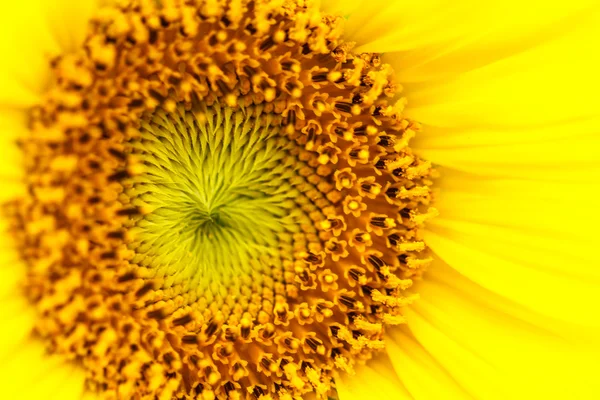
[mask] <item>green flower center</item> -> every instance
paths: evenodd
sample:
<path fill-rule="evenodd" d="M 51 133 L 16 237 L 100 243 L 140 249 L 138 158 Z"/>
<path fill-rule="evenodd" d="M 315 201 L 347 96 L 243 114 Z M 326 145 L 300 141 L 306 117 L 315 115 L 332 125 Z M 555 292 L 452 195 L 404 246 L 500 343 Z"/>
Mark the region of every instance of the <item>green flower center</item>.
<path fill-rule="evenodd" d="M 172 112 L 159 109 L 141 125 L 139 138 L 131 144 L 135 154 L 144 162 L 144 173 L 134 178 L 130 194 L 135 205 L 151 211 L 136 221 L 135 238 L 131 245 L 137 254 L 134 262 L 146 267 L 146 277 L 163 278 L 163 289 L 171 287 L 175 294 L 188 294 L 188 303 L 202 297 L 208 302 L 223 301 L 227 295 L 239 295 L 244 288 L 258 285 L 273 286 L 267 278 L 280 279 L 284 261 L 293 261 L 294 249 L 306 249 L 306 235 L 315 234 L 314 225 L 301 206 L 311 204 L 304 194 L 309 183 L 298 172 L 303 169 L 313 170 L 298 159 L 298 146 L 281 132 L 281 117 L 262 112 L 261 108 L 233 110 L 215 105 L 193 112 L 178 108 Z"/>

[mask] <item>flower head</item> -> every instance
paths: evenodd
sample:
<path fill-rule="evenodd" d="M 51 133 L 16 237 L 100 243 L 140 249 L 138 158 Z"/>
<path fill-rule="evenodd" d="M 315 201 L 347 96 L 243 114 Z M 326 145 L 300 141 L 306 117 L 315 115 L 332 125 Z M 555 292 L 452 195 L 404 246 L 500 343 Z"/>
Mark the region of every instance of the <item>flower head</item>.
<path fill-rule="evenodd" d="M 567 68 L 553 58 L 559 48 L 572 55 L 575 39 L 596 33 L 597 5 L 579 3 L 514 15 L 513 4 L 493 3 L 483 11 L 464 1 L 437 15 L 434 7 L 372 2 L 322 4 L 299 0 L 128 0 L 100 7 L 78 22 L 83 39 L 40 63 L 49 70 L 47 85 L 28 97 L 19 85 L 9 84 L 1 94 L 26 110 L 7 141 L 22 164 L 7 158 L 1 179 L 18 189 L 3 196 L 2 221 L 11 240 L 3 240 L 18 262 L 2 272 L 10 299 L 23 301 L 28 312 L 3 344 L 1 355 L 22 348 L 76 368 L 73 392 L 122 399 L 296 399 L 306 397 L 506 398 L 518 388 L 518 398 L 545 393 L 541 377 L 560 377 L 565 382 L 544 395 L 579 393 L 573 389 L 587 378 L 578 346 L 595 349 L 598 324 L 590 320 L 597 278 L 575 215 L 593 219 L 587 209 L 572 210 L 572 194 L 587 195 L 587 186 L 569 182 L 594 180 L 597 110 L 573 95 L 575 106 L 547 99 L 549 74 L 520 79 L 514 76 L 545 59 L 550 72 Z M 505 15 L 524 25 L 517 35 L 505 37 Z M 19 364 L 44 368 L 48 361 L 25 359 L 8 373 L 22 380 Z M 569 207 L 568 217 L 547 218 L 566 207 L 539 206 L 545 202 Z M 559 34 L 546 26 L 581 22 Z M 580 75 L 597 84 L 585 71 L 593 61 L 584 56 Z M 574 140 L 564 132 L 577 128 L 582 139 Z M 571 371 L 557 364 L 580 363 Z M 569 137 L 570 153 L 561 146 Z"/>

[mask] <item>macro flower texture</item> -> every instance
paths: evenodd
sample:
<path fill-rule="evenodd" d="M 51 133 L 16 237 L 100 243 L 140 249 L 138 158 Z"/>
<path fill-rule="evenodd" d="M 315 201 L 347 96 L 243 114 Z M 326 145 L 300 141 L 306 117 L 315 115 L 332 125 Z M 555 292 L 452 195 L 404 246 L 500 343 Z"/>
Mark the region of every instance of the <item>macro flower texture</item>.
<path fill-rule="evenodd" d="M 594 1 L 348 0 L 25 0 L 4 2 L 0 16 L 0 282 L 0 395 L 1 399 L 114 400 L 180 400 L 595 399 L 600 398 L 600 234 L 600 100 L 600 2 Z"/>

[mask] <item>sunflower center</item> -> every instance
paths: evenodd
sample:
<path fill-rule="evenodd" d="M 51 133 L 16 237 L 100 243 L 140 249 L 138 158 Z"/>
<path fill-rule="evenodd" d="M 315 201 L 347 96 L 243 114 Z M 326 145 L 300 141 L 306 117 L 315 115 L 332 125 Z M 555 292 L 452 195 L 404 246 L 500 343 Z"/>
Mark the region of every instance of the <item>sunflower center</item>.
<path fill-rule="evenodd" d="M 403 323 L 402 307 L 414 297 L 405 291 L 429 262 L 419 228 L 431 214 L 430 165 L 415 156 L 408 145 L 419 126 L 402 117 L 403 99 L 391 104 L 385 99 L 397 95 L 390 68 L 375 54 L 354 54 L 341 38 L 343 19 L 320 13 L 310 1 L 133 0 L 101 11 L 93 20 L 82 51 L 53 60 L 54 84 L 41 106 L 31 110 L 31 136 L 23 139 L 28 196 L 7 206 L 21 253 L 29 266 L 23 292 L 40 313 L 35 333 L 47 342 L 49 350 L 82 361 L 90 387 L 118 398 L 291 399 L 313 392 L 321 399 L 334 394 L 336 377 L 383 348 L 385 326 Z"/>

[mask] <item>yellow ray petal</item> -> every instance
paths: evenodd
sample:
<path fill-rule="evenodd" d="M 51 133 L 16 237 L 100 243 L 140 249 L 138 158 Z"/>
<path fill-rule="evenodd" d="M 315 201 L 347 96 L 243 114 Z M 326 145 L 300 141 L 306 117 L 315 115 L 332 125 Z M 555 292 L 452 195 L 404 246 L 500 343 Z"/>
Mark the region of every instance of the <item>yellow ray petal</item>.
<path fill-rule="evenodd" d="M 536 235 L 522 230 L 490 225 L 440 218 L 430 224 L 430 230 L 452 237 L 459 237 L 469 243 L 474 247 L 494 256 L 515 262 L 527 267 L 577 279 L 600 281 L 600 271 L 597 267 L 600 262 L 600 255 L 591 251 L 589 243 L 566 238 Z"/>
<path fill-rule="evenodd" d="M 389 358 L 386 354 L 382 354 L 370 361 L 364 366 L 357 367 L 355 375 L 343 375 L 336 380 L 336 385 L 338 396 L 340 400 L 368 400 L 376 398 L 387 399 L 410 400 L 412 398 L 406 389 L 397 377 Z"/>
<path fill-rule="evenodd" d="M 595 124 L 591 121 L 585 123 L 585 128 L 579 129 L 578 123 L 560 125 L 555 129 L 516 130 L 512 129 L 492 131 L 474 129 L 465 131 L 457 130 L 434 129 L 434 134 L 423 134 L 424 138 L 415 140 L 414 147 L 420 156 L 437 164 L 481 177 L 507 178 L 538 181 L 589 184 L 595 184 L 600 176 L 600 140 L 595 133 L 600 120 Z M 564 133 L 558 133 L 558 129 L 563 129 Z"/>
<path fill-rule="evenodd" d="M 42 0 L 7 1 L 3 6 L 0 16 L 0 35 L 3 39 L 0 43 L 0 53 L 3 57 L 0 66 L 0 105 L 7 107 L 28 107 L 40 100 L 39 95 L 47 83 L 50 59 L 64 51 L 72 51 L 76 44 L 82 41 L 89 16 L 96 4 L 95 0 L 74 1 L 62 0 L 49 2 Z"/>
<path fill-rule="evenodd" d="M 93 13 L 102 3 L 106 3 L 108 1 L 96 0 L 84 0 L 80 1 L 64 0 L 59 0 L 47 1 L 39 0 L 49 28 L 63 52 L 71 52 L 76 50 L 81 44 L 86 34 L 89 21 Z"/>
<path fill-rule="evenodd" d="M 590 336 L 595 342 L 585 342 L 585 346 L 534 325 L 543 319 L 530 315 L 524 320 L 520 318 L 527 315 L 520 311 L 518 317 L 506 306 L 506 302 L 458 274 L 442 262 L 436 261 L 425 278 L 416 288 L 423 296 L 406 313 L 409 325 L 416 338 L 445 369 L 455 379 L 477 398 L 498 398 L 504 392 L 509 392 L 509 398 L 577 398 L 595 398 L 600 392 L 600 386 L 595 381 L 592 364 L 598 350 L 598 336 Z M 559 321 L 550 328 L 568 335 L 569 328 L 561 331 Z"/>
<path fill-rule="evenodd" d="M 25 112 L 15 110 L 11 111 L 5 110 L 0 110 L 0 183 L 0 202 L 8 201 L 25 193 L 25 187 L 22 182 L 24 171 L 22 161 L 22 154 L 20 150 L 17 146 L 17 139 L 26 135 L 27 129 L 26 123 L 27 120 Z"/>
<path fill-rule="evenodd" d="M 386 348 L 396 373 L 412 397 L 416 400 L 441 399 L 471 399 L 469 395 L 428 352 L 413 336 L 406 326 L 390 329 L 386 339 Z"/>
<path fill-rule="evenodd" d="M 89 391 L 90 390 L 85 390 L 81 395 L 81 397 L 77 400 L 103 400 L 103 396 L 98 393 Z"/>
<path fill-rule="evenodd" d="M 467 51 L 478 54 L 479 63 L 491 56 L 494 60 L 506 52 L 525 47 L 540 40 L 545 40 L 552 32 L 568 30 L 568 26 L 557 22 L 568 16 L 575 15 L 594 4 L 593 0 L 588 0 L 548 4 L 538 0 L 524 4 L 513 0 L 501 2 L 497 1 L 484 3 L 473 1 L 454 2 L 447 0 L 402 0 L 391 2 L 380 0 L 362 1 L 357 11 L 350 16 L 348 26 L 349 38 L 358 42 L 362 51 L 393 52 L 402 55 L 403 65 L 410 69 L 413 65 L 418 66 L 427 73 L 431 66 L 427 65 L 431 58 L 446 58 L 445 66 L 438 65 L 434 73 L 438 74 L 452 66 L 447 61 Z M 466 57 L 460 61 L 469 64 L 476 62 L 472 57 Z"/>
<path fill-rule="evenodd" d="M 318 7 L 325 12 L 345 17 L 351 15 L 359 9 L 362 5 L 362 0 L 321 0 Z"/>
<path fill-rule="evenodd" d="M 32 340 L 26 344 L 14 355 L 4 360 L 0 367 L 0 383 L 2 387 L 3 397 L 10 398 L 36 399 L 45 398 L 65 400 L 79 400 L 82 396 L 84 379 L 82 374 L 76 372 L 74 364 L 68 363 L 59 356 L 48 356 L 41 343 Z"/>
<path fill-rule="evenodd" d="M 427 244 L 443 259 L 464 275 L 486 288 L 546 316 L 587 326 L 600 326 L 592 311 L 597 302 L 594 295 L 600 286 L 600 275 L 597 269 L 600 257 L 589 249 L 598 247 L 599 240 L 595 230 L 600 221 L 591 193 L 595 193 L 596 181 L 581 183 L 507 179 L 497 179 L 441 168 L 442 177 L 438 182 L 440 190 L 436 203 L 441 216 L 430 223 L 425 234 Z"/>
<path fill-rule="evenodd" d="M 477 242 L 472 242 L 470 237 L 441 230 L 436 226 L 424 232 L 425 241 L 438 255 L 459 272 L 486 288 L 540 313 L 567 321 L 588 326 L 600 326 L 595 314 L 597 294 L 600 284 L 597 280 L 587 280 L 551 271 L 551 267 L 543 269 L 520 261 L 514 261 L 504 256 L 499 256 L 489 252 Z M 480 230 L 480 242 L 485 241 L 486 230 L 484 225 Z M 505 248 L 506 253 L 519 252 L 519 246 Z"/>
<path fill-rule="evenodd" d="M 596 203 L 590 194 L 597 192 L 597 181 L 555 182 L 553 173 L 548 176 L 549 181 L 538 181 L 534 179 L 507 179 L 464 173 L 446 168 L 440 168 L 441 178 L 436 181 L 436 187 L 440 189 L 436 201 L 436 206 L 440 212 L 440 218 L 456 221 L 465 221 L 517 230 L 542 240 L 546 238 L 565 241 L 566 245 L 556 251 L 571 250 L 574 256 L 579 256 L 577 249 L 597 243 L 598 239 L 594 229 L 600 222 L 600 217 L 596 211 Z"/>
<path fill-rule="evenodd" d="M 412 147 L 422 152 L 432 150 L 451 150 L 490 146 L 524 145 L 546 141 L 556 141 L 566 139 L 592 138 L 596 136 L 600 125 L 600 115 L 585 119 L 564 121 L 556 124 L 525 127 L 475 127 L 455 129 L 425 125 L 422 130 L 411 143 Z"/>
<path fill-rule="evenodd" d="M 578 24 L 571 24 L 572 30 L 533 48 L 462 74 L 412 85 L 408 83 L 406 94 L 409 100 L 407 115 L 426 124 L 447 128 L 462 129 L 477 127 L 525 127 L 562 122 L 580 118 L 598 117 L 598 110 L 593 101 L 600 86 L 596 71 L 600 68 L 600 58 L 595 55 L 595 43 L 600 34 L 599 11 L 595 9 L 577 20 Z"/>
<path fill-rule="evenodd" d="M 460 296 L 463 301 L 472 303 L 478 307 L 491 310 L 500 314 L 511 317 L 516 325 L 519 320 L 527 332 L 550 336 L 554 338 L 560 338 L 567 342 L 574 343 L 579 342 L 587 344 L 592 344 L 598 341 L 597 334 L 597 329 L 586 329 L 578 325 L 570 324 L 555 318 L 536 313 L 510 299 L 490 291 L 470 280 L 438 257 L 434 257 L 432 265 L 428 271 L 424 280 L 415 283 L 414 290 L 421 291 L 422 286 L 425 293 L 430 294 L 432 290 L 440 290 L 441 294 L 448 292 L 448 296 L 453 297 Z M 431 301 L 425 298 L 423 304 L 427 304 Z"/>
<path fill-rule="evenodd" d="M 32 307 L 22 298 L 8 300 L 2 299 L 2 310 L 0 314 L 2 316 L 3 328 L 0 334 L 0 360 L 4 361 L 13 358 L 22 346 L 27 346 L 32 341 L 31 336 L 33 327 L 35 320 L 35 315 Z"/>
<path fill-rule="evenodd" d="M 590 182 L 596 180 L 600 172 L 600 138 L 596 137 L 579 138 L 573 137 L 557 140 L 548 139 L 544 142 L 442 149 L 417 149 L 418 153 L 423 157 L 437 164 L 447 166 L 481 175 L 511 177 L 569 180 L 581 180 Z"/>
<path fill-rule="evenodd" d="M 25 275 L 25 265 L 18 252 L 15 245 L 16 244 L 8 230 L 8 222 L 5 218 L 0 218 L 0 301 L 3 301 L 14 296 L 18 293 L 18 285 Z"/>

